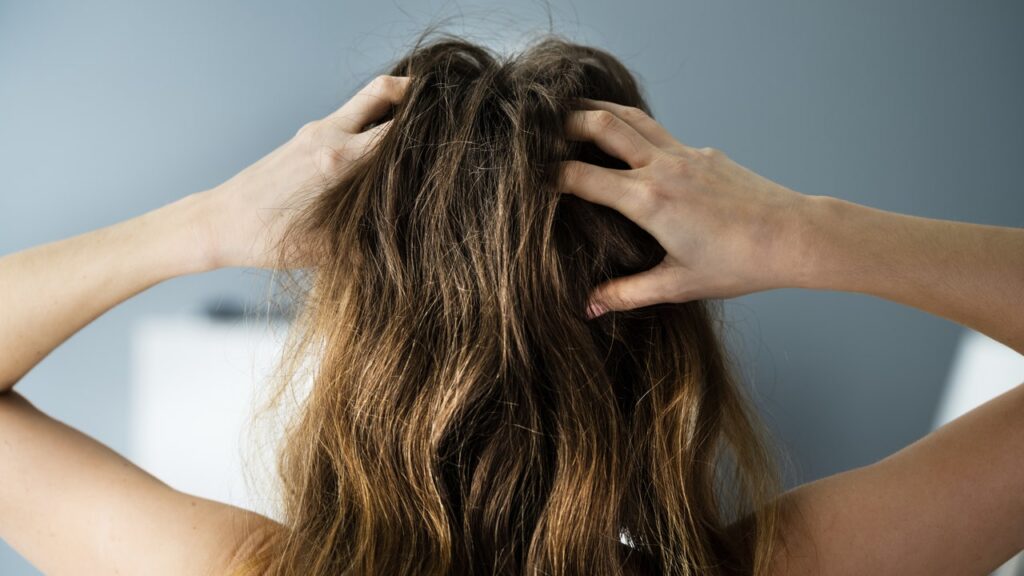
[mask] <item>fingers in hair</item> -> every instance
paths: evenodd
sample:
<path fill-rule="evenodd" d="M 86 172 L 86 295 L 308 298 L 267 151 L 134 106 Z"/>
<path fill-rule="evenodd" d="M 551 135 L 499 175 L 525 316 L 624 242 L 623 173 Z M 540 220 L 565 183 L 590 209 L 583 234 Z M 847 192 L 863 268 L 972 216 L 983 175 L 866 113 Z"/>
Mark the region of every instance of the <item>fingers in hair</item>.
<path fill-rule="evenodd" d="M 611 169 L 580 161 L 571 160 L 560 163 L 557 187 L 560 191 L 572 194 L 591 202 L 609 207 L 621 213 L 643 227 L 653 212 L 653 199 L 648 189 L 635 172 Z"/>
<path fill-rule="evenodd" d="M 600 285 L 591 293 L 586 311 L 588 318 L 599 316 L 609 311 L 621 311 L 639 308 L 665 302 L 678 301 L 671 296 L 679 281 L 673 270 L 661 263 L 650 269 L 631 275 L 612 279 Z"/>
<path fill-rule="evenodd" d="M 566 122 L 566 134 L 569 139 L 593 142 L 606 153 L 625 162 L 633 168 L 639 168 L 651 162 L 658 149 L 631 126 L 613 113 L 606 110 L 575 110 L 569 113 Z"/>
<path fill-rule="evenodd" d="M 355 134 L 360 132 L 369 124 L 383 117 L 391 108 L 402 100 L 411 81 L 411 77 L 380 75 L 364 87 L 336 111 L 326 117 L 347 132 Z"/>
<path fill-rule="evenodd" d="M 628 124 L 649 141 L 660 148 L 667 148 L 679 145 L 679 141 L 665 128 L 645 111 L 638 107 L 628 106 L 608 101 L 585 98 L 580 98 L 579 103 L 589 109 L 609 111 L 614 114 Z"/>

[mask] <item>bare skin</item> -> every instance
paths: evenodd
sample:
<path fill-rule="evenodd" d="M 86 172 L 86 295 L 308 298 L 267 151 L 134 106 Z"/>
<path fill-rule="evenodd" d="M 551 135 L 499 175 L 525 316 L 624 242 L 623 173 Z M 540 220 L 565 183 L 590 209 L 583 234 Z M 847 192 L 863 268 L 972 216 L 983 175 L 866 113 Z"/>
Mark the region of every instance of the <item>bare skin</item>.
<path fill-rule="evenodd" d="M 272 266 L 269 251 L 295 208 L 344 172 L 387 126 L 362 130 L 401 98 L 408 80 L 383 76 L 327 118 L 305 125 L 295 137 L 227 182 L 119 224 L 0 258 L 0 492 L 0 536 L 47 574 L 221 574 L 236 562 L 239 553 L 277 524 L 252 512 L 176 492 L 92 439 L 44 415 L 10 389 L 64 340 L 115 305 L 164 280 L 228 266 Z M 670 256 L 657 270 L 601 287 L 595 295 L 594 313 L 667 301 L 730 296 L 783 287 L 860 291 L 914 306 L 972 327 L 1021 351 L 1024 347 L 1024 310 L 1013 296 L 1024 293 L 1024 231 L 891 214 L 834 199 L 801 195 L 752 173 L 717 152 L 686 147 L 639 111 L 589 100 L 591 110 L 573 113 L 569 127 L 574 137 L 591 140 L 631 164 L 632 170 L 612 171 L 576 163 L 567 164 L 561 183 L 567 192 L 616 208 L 646 228 L 665 246 Z M 777 557 L 777 574 L 984 574 L 1024 546 L 1024 387 L 1016 388 L 880 462 L 799 487 L 783 496 L 794 520 L 786 528 L 788 549 Z"/>
<path fill-rule="evenodd" d="M 650 232 L 668 252 L 664 260 L 652 269 L 598 286 L 587 309 L 590 316 L 662 302 L 680 302 L 700 298 L 724 298 L 768 289 L 789 287 L 860 292 L 912 306 L 980 331 L 1024 355 L 1024 230 L 931 219 L 891 213 L 828 197 L 802 195 L 747 170 L 716 150 L 686 147 L 641 110 L 590 99 L 568 119 L 567 131 L 575 139 L 590 141 L 631 166 L 629 170 L 613 170 L 577 162 L 566 162 L 560 175 L 562 191 L 614 208 Z M 877 463 L 797 487 L 782 497 L 789 515 L 783 529 L 788 547 L 777 556 L 774 572 L 780 575 L 984 575 L 1024 549 L 1024 385 L 1020 385 Z"/>

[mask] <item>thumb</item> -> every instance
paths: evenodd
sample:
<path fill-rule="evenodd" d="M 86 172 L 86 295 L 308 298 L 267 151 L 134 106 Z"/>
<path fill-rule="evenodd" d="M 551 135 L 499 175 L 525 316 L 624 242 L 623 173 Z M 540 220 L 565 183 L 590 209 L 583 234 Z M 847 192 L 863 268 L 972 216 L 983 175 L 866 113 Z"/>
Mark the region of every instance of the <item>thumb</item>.
<path fill-rule="evenodd" d="M 674 273 L 662 262 L 652 268 L 632 275 L 613 279 L 601 284 L 591 293 L 587 309 L 587 318 L 593 318 L 610 311 L 622 311 L 651 305 L 666 301 L 672 292 L 673 285 L 677 280 Z"/>

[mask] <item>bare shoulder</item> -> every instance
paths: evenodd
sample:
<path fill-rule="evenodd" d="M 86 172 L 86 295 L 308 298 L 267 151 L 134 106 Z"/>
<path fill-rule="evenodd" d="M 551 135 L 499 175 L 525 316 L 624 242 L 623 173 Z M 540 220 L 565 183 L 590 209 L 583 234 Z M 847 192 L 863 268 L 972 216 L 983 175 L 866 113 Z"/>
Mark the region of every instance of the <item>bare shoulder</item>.
<path fill-rule="evenodd" d="M 782 496 L 783 528 L 774 573 L 780 575 L 830 575 L 863 574 L 915 576 L 987 574 L 1024 549 L 1024 450 L 1024 384 L 984 404 L 881 461 L 797 487 Z"/>
<path fill-rule="evenodd" d="M 251 511 L 177 491 L 94 439 L 44 414 L 16 391 L 0 395 L 0 535 L 5 541 L 43 573 L 51 575 L 105 574 L 188 575 L 223 574 L 235 558 L 274 522 Z"/>

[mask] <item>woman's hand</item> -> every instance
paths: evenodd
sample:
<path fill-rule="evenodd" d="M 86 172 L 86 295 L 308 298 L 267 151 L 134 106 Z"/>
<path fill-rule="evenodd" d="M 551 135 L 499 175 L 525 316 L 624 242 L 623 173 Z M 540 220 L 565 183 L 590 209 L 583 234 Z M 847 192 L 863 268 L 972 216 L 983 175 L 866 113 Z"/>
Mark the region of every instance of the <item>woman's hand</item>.
<path fill-rule="evenodd" d="M 569 138 L 595 142 L 603 151 L 626 162 L 632 169 L 616 170 L 577 161 L 563 163 L 559 188 L 589 201 L 614 208 L 648 231 L 668 252 L 663 261 L 651 269 L 604 283 L 593 292 L 587 314 L 592 317 L 610 310 L 624 310 L 665 302 L 683 302 L 695 299 L 732 297 L 757 291 L 794 285 L 801 272 L 799 243 L 800 213 L 807 197 L 749 171 L 715 149 L 695 149 L 682 144 L 642 110 L 602 101 L 583 100 L 591 109 L 571 112 L 567 126 Z"/>
<path fill-rule="evenodd" d="M 365 131 L 366 126 L 384 116 L 392 106 L 401 100 L 409 83 L 409 77 L 379 76 L 363 88 L 339 109 L 324 118 L 307 123 L 289 140 L 224 183 L 204 193 L 209 201 L 209 216 L 205 221 L 210 267 L 272 267 L 277 264 L 273 250 L 292 217 L 310 200 L 343 177 L 350 165 L 370 149 L 378 137 L 390 127 L 391 120 Z M 299 266 L 302 262 L 291 262 L 288 267 Z"/>

